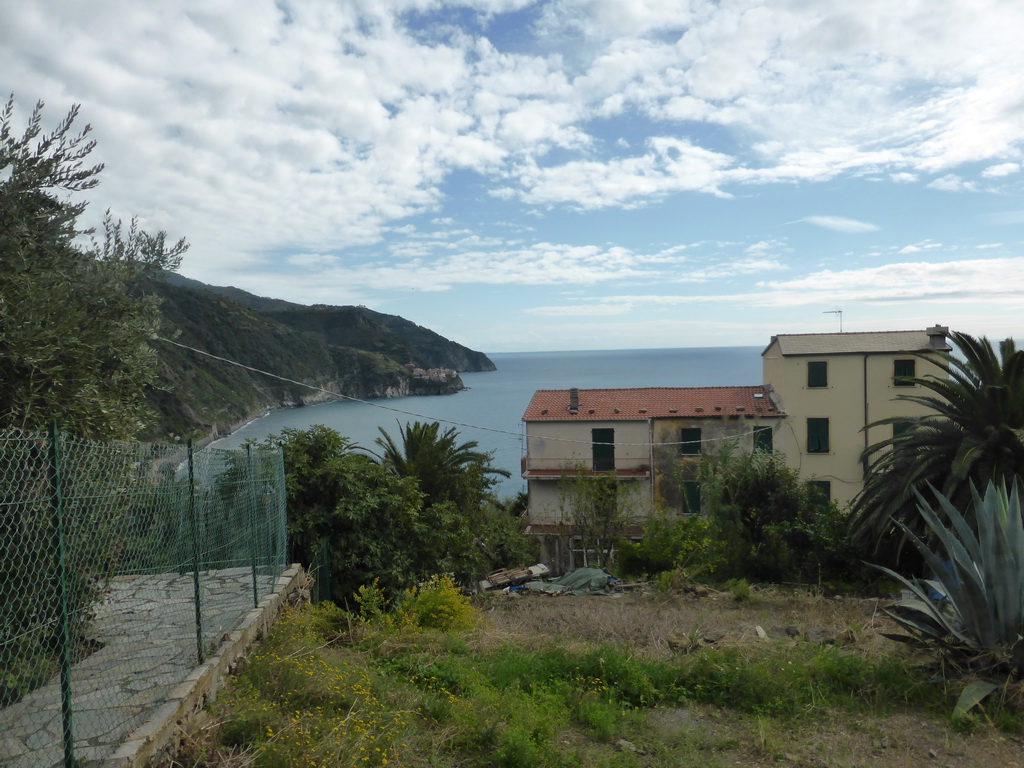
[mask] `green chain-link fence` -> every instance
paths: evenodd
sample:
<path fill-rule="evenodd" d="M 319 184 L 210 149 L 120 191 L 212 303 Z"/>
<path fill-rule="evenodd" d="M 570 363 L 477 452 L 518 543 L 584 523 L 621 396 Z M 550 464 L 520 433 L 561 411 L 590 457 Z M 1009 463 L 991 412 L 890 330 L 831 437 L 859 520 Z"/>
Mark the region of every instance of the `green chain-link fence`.
<path fill-rule="evenodd" d="M 61 435 L 54 427 L 49 434 L 0 433 L 0 767 L 83 766 L 107 758 L 126 734 L 142 723 L 198 663 L 202 663 L 264 595 L 271 592 L 285 565 L 286 549 L 284 473 L 281 450 L 193 451 L 190 445 L 103 444 Z"/>

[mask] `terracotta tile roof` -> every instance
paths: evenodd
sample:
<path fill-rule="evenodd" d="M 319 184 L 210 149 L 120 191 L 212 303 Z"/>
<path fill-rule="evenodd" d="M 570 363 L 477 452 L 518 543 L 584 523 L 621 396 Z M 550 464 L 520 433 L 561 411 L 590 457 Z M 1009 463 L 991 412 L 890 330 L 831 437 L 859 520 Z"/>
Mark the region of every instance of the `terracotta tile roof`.
<path fill-rule="evenodd" d="M 766 353 L 777 342 L 781 355 L 819 355 L 872 352 L 883 353 L 893 353 L 925 351 L 937 349 L 947 351 L 951 349 L 943 336 L 931 337 L 926 329 L 909 331 L 857 332 L 806 334 L 780 334 L 773 337 L 772 341 L 762 354 Z M 932 343 L 942 343 L 941 347 L 935 347 Z"/>
<path fill-rule="evenodd" d="M 569 412 L 570 390 L 536 390 L 523 416 L 523 421 L 644 420 L 651 418 L 720 418 L 724 416 L 777 417 L 782 416 L 763 385 L 748 386 L 675 388 L 663 387 L 618 389 L 579 389 L 579 407 L 575 415 Z"/>

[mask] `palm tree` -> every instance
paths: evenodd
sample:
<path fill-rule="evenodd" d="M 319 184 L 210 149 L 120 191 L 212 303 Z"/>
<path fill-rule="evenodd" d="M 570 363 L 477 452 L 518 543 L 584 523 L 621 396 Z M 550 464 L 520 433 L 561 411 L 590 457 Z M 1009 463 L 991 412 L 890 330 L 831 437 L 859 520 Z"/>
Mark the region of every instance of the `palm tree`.
<path fill-rule="evenodd" d="M 896 555 L 901 546 L 893 520 L 901 520 L 914 534 L 923 535 L 923 522 L 917 511 L 916 491 L 930 494 L 929 485 L 951 500 L 960 509 L 966 509 L 972 483 L 982 489 L 990 481 L 1011 483 L 1014 477 L 1024 476 L 1024 350 L 1018 350 L 1011 338 L 999 343 L 998 354 L 990 340 L 956 332 L 950 335 L 961 357 L 945 354 L 938 364 L 948 378 L 931 376 L 911 379 L 914 384 L 926 390 L 928 394 L 900 395 L 899 399 L 925 406 L 933 412 L 914 419 L 884 419 L 872 425 L 905 422 L 906 429 L 865 449 L 864 459 L 870 462 L 870 473 L 864 489 L 854 503 L 851 533 L 860 544 L 873 544 L 878 549 L 895 546 Z"/>
<path fill-rule="evenodd" d="M 476 450 L 479 444 L 475 441 L 457 442 L 460 433 L 452 426 L 441 433 L 439 422 L 417 422 L 400 425 L 401 446 L 382 428 L 378 428 L 382 436 L 375 441 L 382 451 L 378 458 L 382 464 L 400 477 L 415 477 L 424 496 L 424 507 L 428 508 L 435 503 L 451 501 L 464 511 L 478 507 L 495 481 L 491 476 L 497 475 L 509 478 L 510 472 L 491 466 L 492 454 Z"/>

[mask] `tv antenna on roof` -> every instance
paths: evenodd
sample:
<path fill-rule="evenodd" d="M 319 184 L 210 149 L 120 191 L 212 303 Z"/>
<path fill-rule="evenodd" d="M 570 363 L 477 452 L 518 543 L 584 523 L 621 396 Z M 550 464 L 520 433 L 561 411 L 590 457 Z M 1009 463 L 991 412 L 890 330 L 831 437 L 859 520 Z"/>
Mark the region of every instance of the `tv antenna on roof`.
<path fill-rule="evenodd" d="M 825 311 L 824 310 L 823 314 L 837 314 L 839 318 L 840 332 L 841 333 L 843 332 L 843 328 L 842 321 L 843 310 L 839 309 L 835 309 L 837 310 Z"/>

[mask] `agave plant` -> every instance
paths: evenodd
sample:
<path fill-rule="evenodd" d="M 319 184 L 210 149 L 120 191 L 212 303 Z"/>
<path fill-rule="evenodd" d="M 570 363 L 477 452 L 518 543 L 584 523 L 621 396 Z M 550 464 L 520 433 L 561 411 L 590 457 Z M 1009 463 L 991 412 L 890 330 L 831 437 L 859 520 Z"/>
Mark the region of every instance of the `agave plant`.
<path fill-rule="evenodd" d="M 962 512 L 945 496 L 931 488 L 949 524 L 948 528 L 918 492 L 919 511 L 942 553 L 936 552 L 902 522 L 896 521 L 920 553 L 934 575 L 934 579 L 908 579 L 887 568 L 874 566 L 902 584 L 913 596 L 895 603 L 888 613 L 917 639 L 939 644 L 954 656 L 979 661 L 986 672 L 1024 675 L 1024 523 L 1021 516 L 1020 481 L 1015 479 L 1009 492 L 1005 481 L 988 483 L 983 497 L 972 484 L 971 489 L 975 527 L 971 528 Z M 968 709 L 998 686 L 990 680 L 978 680 L 966 687 L 956 711 Z"/>

